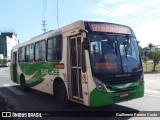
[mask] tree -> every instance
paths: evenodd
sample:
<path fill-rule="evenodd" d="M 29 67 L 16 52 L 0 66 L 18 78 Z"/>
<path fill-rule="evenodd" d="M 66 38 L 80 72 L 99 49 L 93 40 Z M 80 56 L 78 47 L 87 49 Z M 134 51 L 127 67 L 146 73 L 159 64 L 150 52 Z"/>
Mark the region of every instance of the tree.
<path fill-rule="evenodd" d="M 144 55 L 144 48 L 142 48 L 139 44 L 139 48 L 141 57 L 145 56 Z"/>
<path fill-rule="evenodd" d="M 145 48 L 141 48 L 140 50 L 141 52 L 141 56 L 143 61 L 145 65 L 145 67 L 146 69 L 145 69 L 147 73 L 147 63 L 148 58 L 147 54 L 148 52 L 148 48 L 146 46 Z"/>
<path fill-rule="evenodd" d="M 147 73 L 147 56 L 144 56 L 143 59 L 144 64 L 145 62 L 146 71 Z"/>
<path fill-rule="evenodd" d="M 150 49 L 150 53 L 151 51 L 154 46 L 151 42 L 150 44 L 149 42 L 148 47 Z"/>
<path fill-rule="evenodd" d="M 155 49 L 155 50 L 148 52 L 147 55 L 149 58 L 153 60 L 153 70 L 151 71 L 157 71 L 155 69 L 157 64 L 159 63 L 160 59 L 160 51 L 157 50 L 159 49 Z"/>

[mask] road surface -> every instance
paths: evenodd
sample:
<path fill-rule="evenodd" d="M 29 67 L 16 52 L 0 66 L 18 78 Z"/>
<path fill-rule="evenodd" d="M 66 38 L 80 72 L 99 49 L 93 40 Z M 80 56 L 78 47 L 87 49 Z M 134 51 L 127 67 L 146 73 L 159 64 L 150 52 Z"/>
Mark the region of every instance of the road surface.
<path fill-rule="evenodd" d="M 10 75 L 9 68 L 5 67 L 1 67 L 3 68 L 0 68 L 0 93 L 9 97 L 12 102 L 16 104 L 17 108 L 15 109 L 22 111 L 32 111 L 30 112 L 37 111 L 53 111 L 87 111 L 85 112 L 90 111 L 89 114 L 95 113 L 95 111 L 119 111 L 120 114 L 122 110 L 123 111 L 129 111 L 133 112 L 142 111 L 152 111 L 156 113 L 160 113 L 160 74 L 146 74 L 144 75 L 145 81 L 145 96 L 142 98 L 137 99 L 113 105 L 97 108 L 92 108 L 86 107 L 82 105 L 76 104 L 72 104 L 72 106 L 67 108 L 61 106 L 54 96 L 50 95 L 34 90 L 30 90 L 27 92 L 22 92 L 19 85 L 18 85 L 14 83 L 10 80 Z M 127 120 L 127 119 L 134 120 L 148 120 L 152 119 L 155 120 L 159 120 L 160 118 L 156 117 L 111 117 L 107 118 L 103 117 L 65 117 L 66 118 L 65 119 L 72 120 L 78 119 L 87 120 L 100 120 L 98 119 L 104 120 L 108 119 L 113 120 L 115 119 L 120 120 L 118 119 Z M 58 117 L 54 118 L 60 120 L 64 119 L 64 117 Z M 50 119 L 54 119 L 52 118 L 40 118 L 46 120 Z M 57 114 L 61 114 L 64 115 L 64 113 L 63 112 Z M 35 119 L 36 118 L 32 119 L 35 120 Z"/>

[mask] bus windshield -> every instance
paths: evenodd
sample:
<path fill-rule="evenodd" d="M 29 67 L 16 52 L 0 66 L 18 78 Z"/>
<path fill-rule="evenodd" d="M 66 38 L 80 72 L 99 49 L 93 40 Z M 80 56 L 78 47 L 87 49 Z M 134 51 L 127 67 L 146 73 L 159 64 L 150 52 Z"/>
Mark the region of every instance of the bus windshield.
<path fill-rule="evenodd" d="M 124 73 L 135 72 L 139 71 L 142 67 L 141 65 L 139 53 L 138 46 L 136 39 L 136 38 L 125 35 L 108 35 L 104 33 L 105 34 L 93 34 L 89 35 L 90 47 L 90 58 L 92 70 L 94 73 L 101 74 L 117 74 Z"/>

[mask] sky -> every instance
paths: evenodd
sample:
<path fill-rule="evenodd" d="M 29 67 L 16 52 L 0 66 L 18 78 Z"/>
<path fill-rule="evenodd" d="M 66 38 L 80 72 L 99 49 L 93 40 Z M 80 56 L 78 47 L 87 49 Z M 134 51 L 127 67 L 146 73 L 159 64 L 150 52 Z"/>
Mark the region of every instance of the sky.
<path fill-rule="evenodd" d="M 159 31 L 160 25 L 160 0 L 57 0 L 41 0 L 1 0 L 0 15 L 0 30 L 10 29 L 14 29 L 15 33 L 16 33 L 20 43 L 24 42 L 38 35 L 43 33 L 42 26 L 42 21 L 46 20 L 46 24 L 47 31 L 55 29 L 62 27 L 73 22 L 80 20 L 94 20 L 107 21 L 121 24 L 129 26 L 133 29 L 136 35 L 137 39 L 142 47 L 146 47 L 149 43 L 153 43 L 155 45 L 160 45 Z M 57 7 L 58 9 L 58 22 L 57 19 Z"/>

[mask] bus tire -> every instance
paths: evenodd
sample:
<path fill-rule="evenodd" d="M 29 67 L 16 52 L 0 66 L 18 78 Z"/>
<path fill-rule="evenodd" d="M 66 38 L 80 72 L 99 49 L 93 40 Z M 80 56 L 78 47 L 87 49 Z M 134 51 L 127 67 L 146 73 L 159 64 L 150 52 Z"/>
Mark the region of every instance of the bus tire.
<path fill-rule="evenodd" d="M 25 91 L 27 90 L 25 79 L 24 75 L 21 75 L 20 80 L 20 85 L 22 90 Z"/>
<path fill-rule="evenodd" d="M 58 100 L 58 101 L 62 106 L 67 107 L 69 106 L 69 100 L 68 100 L 66 88 L 63 82 L 58 82 L 55 86 L 55 94 Z"/>

